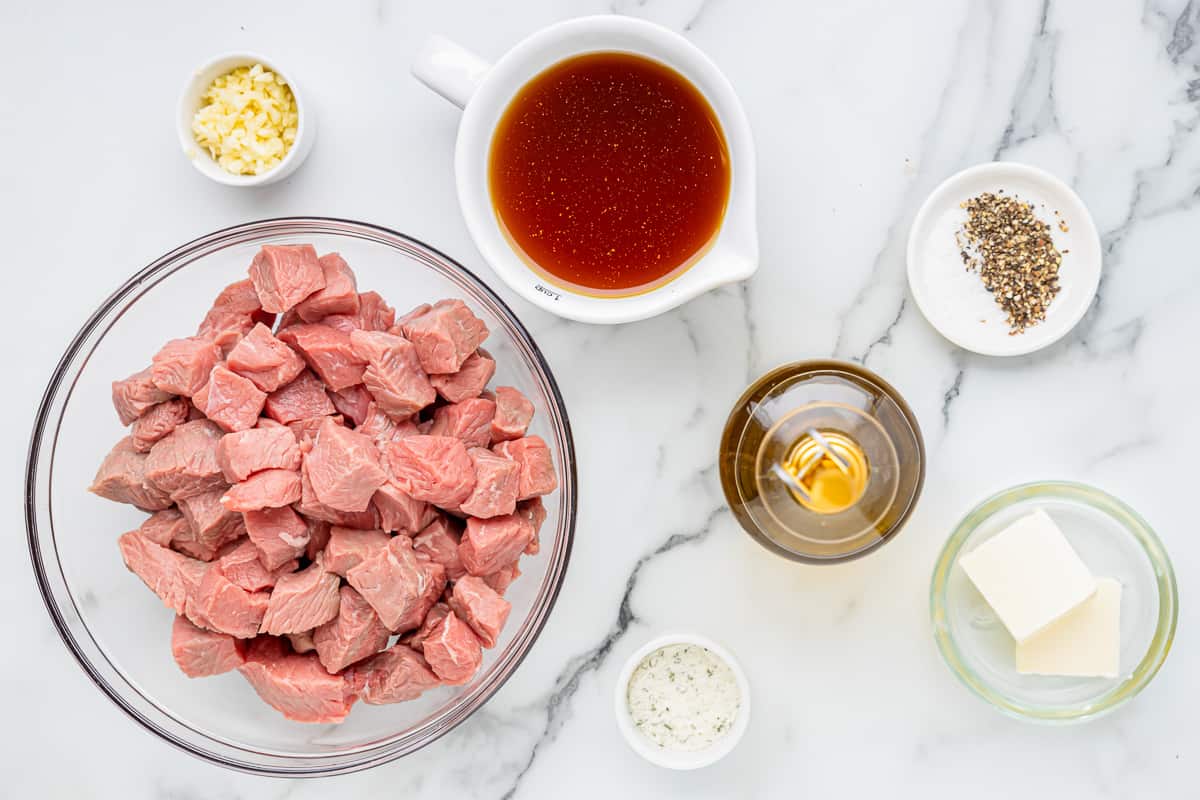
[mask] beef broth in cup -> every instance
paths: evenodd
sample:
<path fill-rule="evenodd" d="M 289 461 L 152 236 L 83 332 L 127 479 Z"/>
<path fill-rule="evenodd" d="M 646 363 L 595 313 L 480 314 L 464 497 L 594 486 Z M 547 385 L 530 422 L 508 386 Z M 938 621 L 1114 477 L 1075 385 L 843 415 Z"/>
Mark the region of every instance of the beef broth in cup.
<path fill-rule="evenodd" d="M 412 65 L 415 77 L 463 109 L 454 160 L 457 194 L 467 227 L 483 258 L 506 284 L 532 304 L 568 319 L 603 324 L 630 322 L 658 315 L 719 286 L 751 277 L 758 265 L 755 195 L 755 156 L 749 124 L 732 86 L 712 61 L 682 36 L 643 20 L 607 15 L 568 20 L 532 34 L 492 65 L 443 37 L 432 37 Z"/>
<path fill-rule="evenodd" d="M 557 286 L 587 294 L 634 295 L 660 286 L 691 266 L 707 249 L 721 225 L 729 195 L 730 158 L 719 120 L 701 93 L 678 72 L 654 60 L 624 52 L 598 52 L 568 58 L 537 75 L 516 94 L 498 123 L 490 145 L 488 187 L 495 212 L 507 238 L 533 268 Z"/>

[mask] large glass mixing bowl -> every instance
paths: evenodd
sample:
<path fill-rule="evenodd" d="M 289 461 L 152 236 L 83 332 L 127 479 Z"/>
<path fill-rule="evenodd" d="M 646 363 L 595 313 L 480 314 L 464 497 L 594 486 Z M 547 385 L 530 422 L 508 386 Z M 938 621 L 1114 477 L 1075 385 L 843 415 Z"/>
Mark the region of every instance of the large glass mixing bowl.
<path fill-rule="evenodd" d="M 418 749 L 454 728 L 487 701 L 517 668 L 547 620 L 564 577 L 571 547 L 576 513 L 576 472 L 570 428 L 563 402 L 547 364 L 529 334 L 503 302 L 474 275 L 439 252 L 402 234 L 364 223 L 320 218 L 289 218 L 245 224 L 204 236 L 162 256 L 127 281 L 88 319 L 56 367 L 37 414 L 27 468 L 25 503 L 30 553 L 43 598 L 62 639 L 96 686 L 142 726 L 190 753 L 236 770 L 297 777 L 336 774 L 378 765 Z M 143 368 L 165 340 L 191 334 L 221 287 L 244 276 L 254 253 L 266 243 L 313 243 L 319 252 L 339 251 L 356 271 L 361 291 L 376 290 L 399 311 L 442 297 L 460 297 L 488 324 L 491 334 L 485 345 L 498 363 L 493 385 L 515 385 L 532 401 L 536 412 L 530 432 L 542 435 L 553 451 L 560 489 L 544 499 L 548 512 L 539 555 L 521 560 L 522 575 L 507 591 L 514 608 L 496 648 L 485 651 L 482 669 L 467 686 L 438 688 L 415 701 L 385 706 L 357 704 L 346 721 L 335 726 L 291 723 L 261 701 L 238 672 L 192 681 L 173 662 L 169 644 L 173 615 L 123 564 L 116 543 L 118 535 L 139 525 L 143 512 L 93 496 L 85 490 L 105 454 L 124 433 L 110 402 L 110 382 Z"/>

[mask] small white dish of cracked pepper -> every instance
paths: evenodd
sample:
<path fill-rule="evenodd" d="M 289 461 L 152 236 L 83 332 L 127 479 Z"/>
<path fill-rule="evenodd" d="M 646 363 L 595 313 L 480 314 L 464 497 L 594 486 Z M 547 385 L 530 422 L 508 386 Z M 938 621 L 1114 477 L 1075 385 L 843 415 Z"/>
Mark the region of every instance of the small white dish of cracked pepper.
<path fill-rule="evenodd" d="M 948 340 L 965 349 L 988 356 L 1013 356 L 1031 353 L 1058 341 L 1076 325 L 1091 305 L 1099 284 L 1102 261 L 1101 241 L 1090 215 L 1079 196 L 1058 178 L 1032 166 L 1008 162 L 996 162 L 973 166 L 947 179 L 932 192 L 914 219 L 907 246 L 908 281 L 916 303 L 930 323 Z"/>

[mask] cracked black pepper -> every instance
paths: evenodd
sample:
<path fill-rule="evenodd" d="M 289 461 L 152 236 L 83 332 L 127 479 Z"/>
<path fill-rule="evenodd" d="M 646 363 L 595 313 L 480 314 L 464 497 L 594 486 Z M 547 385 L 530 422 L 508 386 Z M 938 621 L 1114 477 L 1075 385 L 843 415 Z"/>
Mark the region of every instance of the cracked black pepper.
<path fill-rule="evenodd" d="M 1059 277 L 1062 255 L 1053 242 L 1050 226 L 1035 215 L 1032 205 L 1013 196 L 990 192 L 981 194 L 962 203 L 961 207 L 967 211 L 967 219 L 956 235 L 961 256 L 967 269 L 978 273 L 984 285 L 1004 312 L 1012 336 L 1044 320 L 1048 307 L 1060 290 Z"/>

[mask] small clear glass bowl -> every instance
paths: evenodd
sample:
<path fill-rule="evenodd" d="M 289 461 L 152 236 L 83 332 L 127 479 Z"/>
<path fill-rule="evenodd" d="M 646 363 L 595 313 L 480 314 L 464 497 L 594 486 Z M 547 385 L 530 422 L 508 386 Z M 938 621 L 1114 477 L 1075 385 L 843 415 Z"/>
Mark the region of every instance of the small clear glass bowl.
<path fill-rule="evenodd" d="M 1176 627 L 1178 600 L 1173 568 L 1160 540 L 1142 518 L 1119 500 L 1095 488 L 1072 482 L 1039 482 L 1015 486 L 990 497 L 968 513 L 952 533 L 937 561 L 932 580 L 930 602 L 935 641 L 947 666 L 970 690 L 1009 716 L 1044 723 L 1067 723 L 1087 721 L 1109 713 L 1139 693 L 1160 669 L 1170 649 Z M 1113 577 L 1122 583 L 1120 672 L 1115 679 L 1020 675 L 1015 668 L 1015 642 L 959 565 L 959 557 L 1006 528 L 1013 521 L 1039 509 L 1046 510 L 1096 577 Z"/>
<path fill-rule="evenodd" d="M 32 436 L 25 486 L 26 521 L 33 567 L 43 599 L 64 642 L 96 686 L 141 725 L 181 749 L 225 767 L 261 774 L 306 777 L 343 773 L 382 764 L 423 747 L 455 727 L 483 705 L 518 667 L 547 620 L 565 575 L 576 518 L 575 458 L 568 419 L 559 390 L 537 345 L 505 304 L 474 275 L 436 250 L 396 232 L 363 223 L 323 218 L 293 218 L 253 222 L 219 231 L 179 247 L 142 269 L 101 304 L 75 337 L 55 369 L 39 409 Z M 486 346 L 498 363 L 494 384 L 519 388 L 536 407 L 531 433 L 541 435 L 553 451 L 559 489 L 544 499 L 548 512 L 539 555 L 521 559 L 522 576 L 506 592 L 513 611 L 496 647 L 485 652 L 482 668 L 468 685 L 431 690 L 416 701 L 384 706 L 357 705 L 339 726 L 292 723 L 262 702 L 238 672 L 192 681 L 177 668 L 170 653 L 172 613 L 124 566 L 115 541 L 120 534 L 137 526 L 146 514 L 92 495 L 85 491 L 104 455 L 123 434 L 110 400 L 110 382 L 143 368 L 166 339 L 192 334 L 220 288 L 243 277 L 254 254 L 265 243 L 312 243 L 319 252 L 339 251 L 357 273 L 361 291 L 376 290 L 399 311 L 442 297 L 461 297 L 491 329 Z"/>

